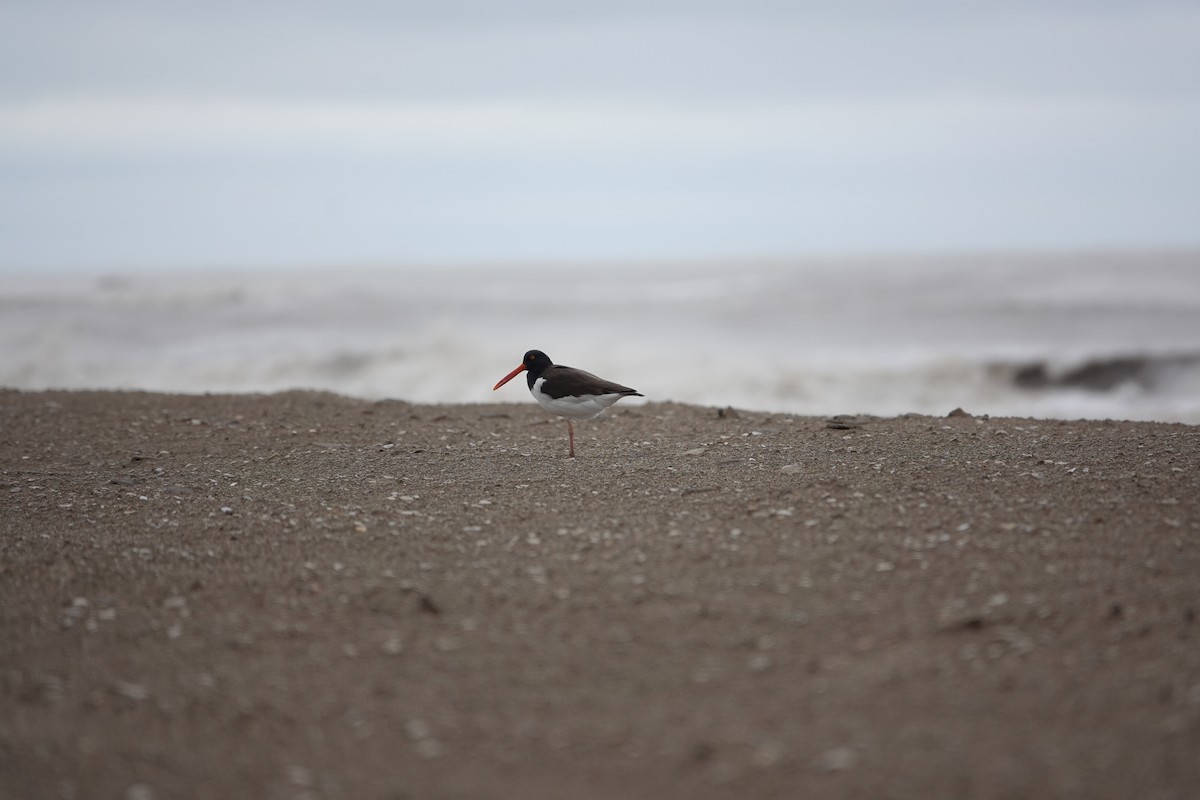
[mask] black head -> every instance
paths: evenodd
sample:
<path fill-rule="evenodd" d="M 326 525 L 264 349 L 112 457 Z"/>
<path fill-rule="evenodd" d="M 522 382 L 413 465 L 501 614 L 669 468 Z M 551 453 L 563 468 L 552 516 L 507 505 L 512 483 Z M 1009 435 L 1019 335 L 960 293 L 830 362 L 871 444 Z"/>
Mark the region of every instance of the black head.
<path fill-rule="evenodd" d="M 497 390 L 522 372 L 527 372 L 528 385 L 531 389 L 538 378 L 547 369 L 553 365 L 549 357 L 539 350 L 530 350 L 524 355 L 522 363 L 502 379 L 492 389 Z"/>
<path fill-rule="evenodd" d="M 551 359 L 543 352 L 539 350 L 531 350 L 525 353 L 522 363 L 528 374 L 528 380 L 531 387 L 538 377 L 549 367 L 553 365 Z"/>

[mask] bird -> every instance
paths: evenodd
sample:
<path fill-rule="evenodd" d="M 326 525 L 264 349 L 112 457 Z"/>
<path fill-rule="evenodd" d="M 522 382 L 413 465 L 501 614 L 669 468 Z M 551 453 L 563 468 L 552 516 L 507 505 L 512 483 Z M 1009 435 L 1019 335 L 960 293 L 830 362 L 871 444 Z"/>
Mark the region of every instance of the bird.
<path fill-rule="evenodd" d="M 536 401 L 546 410 L 567 420 L 569 434 L 569 457 L 575 457 L 573 421 L 594 418 L 623 397 L 644 397 L 636 390 L 607 380 L 582 370 L 553 363 L 545 353 L 539 350 L 530 350 L 524 354 L 521 364 L 492 387 L 494 392 L 522 372 L 526 372 L 529 390 Z"/>

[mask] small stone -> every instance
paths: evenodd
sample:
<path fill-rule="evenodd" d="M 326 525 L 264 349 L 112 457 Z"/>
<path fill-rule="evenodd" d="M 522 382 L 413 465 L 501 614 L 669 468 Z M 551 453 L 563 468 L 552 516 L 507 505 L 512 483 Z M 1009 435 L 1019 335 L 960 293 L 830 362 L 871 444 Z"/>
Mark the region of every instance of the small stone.
<path fill-rule="evenodd" d="M 771 659 L 766 653 L 756 653 L 748 659 L 747 667 L 754 672 L 761 672 L 767 670 L 771 665 Z"/>
<path fill-rule="evenodd" d="M 226 506 L 222 506 L 219 511 L 223 514 L 229 515 L 233 514 L 233 508 Z"/>
<path fill-rule="evenodd" d="M 856 765 L 858 757 L 854 749 L 847 747 L 838 747 L 827 750 L 816 759 L 816 766 L 820 769 L 826 771 L 844 771 L 850 769 Z"/>
<path fill-rule="evenodd" d="M 115 691 L 120 695 L 136 702 L 140 702 L 148 699 L 150 695 L 149 691 L 145 686 L 135 683 L 124 681 L 117 681 L 114 687 Z"/>
<path fill-rule="evenodd" d="M 431 729 L 427 722 L 418 718 L 408 720 L 405 726 L 406 733 L 414 740 L 419 740 L 427 738 L 431 735 Z"/>
<path fill-rule="evenodd" d="M 706 451 L 706 447 L 700 447 L 685 451 L 681 455 L 688 456 L 696 456 L 704 454 Z"/>
<path fill-rule="evenodd" d="M 964 410 L 960 407 L 957 407 L 950 412 L 949 412 L 947 416 L 948 418 L 963 417 L 972 417 L 972 415 Z"/>
<path fill-rule="evenodd" d="M 443 748 L 441 744 L 438 740 L 431 738 L 427 738 L 418 741 L 416 747 L 417 751 L 423 758 L 430 759 L 436 758 L 442 754 Z"/>
<path fill-rule="evenodd" d="M 435 648 L 441 652 L 453 652 L 462 648 L 462 640 L 457 637 L 449 635 L 439 636 L 435 641 Z"/>
<path fill-rule="evenodd" d="M 289 782 L 297 786 L 311 786 L 313 783 L 313 777 L 311 771 L 307 768 L 301 765 L 289 765 L 286 769 Z"/>
<path fill-rule="evenodd" d="M 782 743 L 776 740 L 766 740 L 756 745 L 751 756 L 751 760 L 754 765 L 761 768 L 767 768 L 778 764 L 781 760 L 785 753 L 785 749 Z"/>
<path fill-rule="evenodd" d="M 779 472 L 786 475 L 791 475 L 796 474 L 802 471 L 802 467 L 797 464 L 789 464 L 780 468 Z"/>
<path fill-rule="evenodd" d="M 154 800 L 155 796 L 153 788 L 143 782 L 129 786 L 125 794 L 126 800 Z"/>

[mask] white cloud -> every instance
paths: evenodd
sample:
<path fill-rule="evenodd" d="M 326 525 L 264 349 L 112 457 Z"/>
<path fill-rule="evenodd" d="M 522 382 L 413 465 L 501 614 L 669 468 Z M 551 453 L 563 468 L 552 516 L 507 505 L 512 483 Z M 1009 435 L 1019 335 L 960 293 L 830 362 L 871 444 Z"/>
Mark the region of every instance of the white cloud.
<path fill-rule="evenodd" d="M 8 263 L 170 262 L 219 263 L 406 256 L 508 258 L 547 252 L 580 255 L 810 250 L 1194 241 L 1200 158 L 1200 11 L 1193 2 L 1033 0 L 986 6 L 931 0 L 900 4 L 871 0 L 831 4 L 766 0 L 618 0 L 591 8 L 548 0 L 423 2 L 352 0 L 342 4 L 256 0 L 238 5 L 60 1 L 0 6 L 0 222 Z"/>
<path fill-rule="evenodd" d="M 364 149 L 381 152 L 560 153 L 736 153 L 767 147 L 774 152 L 823 157 L 849 156 L 884 159 L 898 155 L 945 154 L 993 149 L 1022 150 L 1077 136 L 1080 142 L 1175 131 L 1188 136 L 1200 127 L 1200 111 L 1169 102 L 1100 99 L 1057 102 L 1024 98 L 984 99 L 941 97 L 673 107 L 641 104 L 512 102 L 410 103 L 158 98 L 89 98 L 48 100 L 0 107 L 0 152 L 167 154 L 321 150 L 351 152 Z"/>

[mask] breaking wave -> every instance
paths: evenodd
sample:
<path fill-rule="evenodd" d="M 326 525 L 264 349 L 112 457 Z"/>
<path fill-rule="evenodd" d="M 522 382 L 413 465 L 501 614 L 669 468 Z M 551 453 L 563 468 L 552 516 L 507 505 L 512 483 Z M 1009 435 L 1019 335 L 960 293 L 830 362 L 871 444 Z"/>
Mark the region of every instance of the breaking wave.
<path fill-rule="evenodd" d="M 355 272 L 121 276 L 105 279 L 33 279 L 0 287 L 0 385 L 19 388 L 117 388 L 188 392 L 262 392 L 304 387 L 370 398 L 390 397 L 420 402 L 529 402 L 517 383 L 493 395 L 490 387 L 530 348 L 638 388 L 651 399 L 804 414 L 944 414 L 957 406 L 977 414 L 1065 418 L 1124 418 L 1200 423 L 1200 253 L 1082 256 L 631 265 Z"/>

